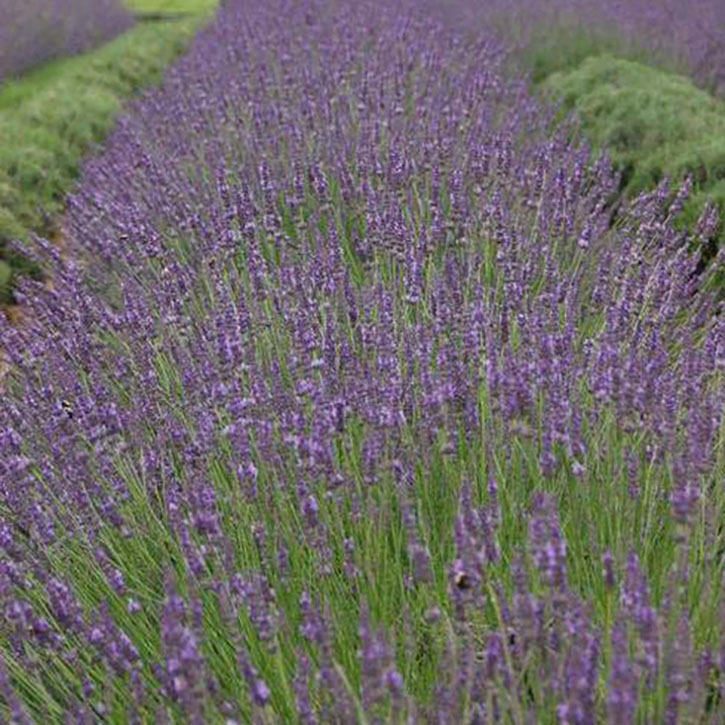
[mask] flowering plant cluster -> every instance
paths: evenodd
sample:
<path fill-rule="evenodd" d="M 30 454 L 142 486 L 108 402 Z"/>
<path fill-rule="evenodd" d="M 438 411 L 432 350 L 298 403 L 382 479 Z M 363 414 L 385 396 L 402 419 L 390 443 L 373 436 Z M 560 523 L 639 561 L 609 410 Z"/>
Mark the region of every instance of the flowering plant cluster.
<path fill-rule="evenodd" d="M 83 52 L 117 35 L 132 25 L 132 17 L 119 0 L 4 0 L 0 5 L 0 81 L 23 72 L 53 58 Z"/>
<path fill-rule="evenodd" d="M 690 239 L 673 224 L 689 191 L 662 186 L 612 215 L 618 180 L 605 156 L 596 157 L 504 71 L 507 56 L 494 37 L 466 40 L 417 3 L 229 0 L 157 91 L 147 94 L 121 122 L 103 154 L 88 163 L 67 218 L 68 255 L 37 239 L 31 254 L 51 272 L 52 286 L 24 279 L 17 294 L 29 312 L 26 326 L 0 328 L 0 344 L 11 366 L 0 407 L 0 708 L 15 721 L 253 723 L 719 722 L 724 714 L 723 446 L 725 321 L 710 285 L 721 260 L 701 272 L 693 249 L 718 220 L 708 207 Z"/>

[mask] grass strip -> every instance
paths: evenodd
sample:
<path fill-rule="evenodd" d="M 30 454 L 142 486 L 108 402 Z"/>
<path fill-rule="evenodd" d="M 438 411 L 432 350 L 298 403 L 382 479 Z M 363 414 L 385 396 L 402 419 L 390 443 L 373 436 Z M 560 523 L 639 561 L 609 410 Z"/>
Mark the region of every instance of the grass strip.
<path fill-rule="evenodd" d="M 126 0 L 125 4 L 132 12 L 142 14 L 169 13 L 190 13 L 199 14 L 211 12 L 216 8 L 219 0 Z"/>

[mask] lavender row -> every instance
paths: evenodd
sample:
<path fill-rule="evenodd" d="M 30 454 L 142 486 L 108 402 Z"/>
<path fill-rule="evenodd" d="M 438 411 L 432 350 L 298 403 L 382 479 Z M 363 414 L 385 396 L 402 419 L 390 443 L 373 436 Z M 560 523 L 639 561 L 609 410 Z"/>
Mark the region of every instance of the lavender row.
<path fill-rule="evenodd" d="M 84 52 L 128 29 L 132 23 L 132 17 L 118 0 L 4 0 L 0 7 L 0 82 L 7 78 L 20 74 L 53 58 Z"/>
<path fill-rule="evenodd" d="M 228 1 L 185 59 L 122 120 L 105 153 L 88 164 L 68 216 L 68 259 L 38 239 L 35 255 L 54 272 L 52 289 L 26 280 L 18 293 L 30 310 L 28 326 L 2 329 L 0 344 L 13 366 L 0 407 L 0 604 L 2 608 L 0 693 L 13 716 L 90 721 L 102 715 L 163 722 L 686 722 L 723 717 L 723 688 L 722 425 L 725 325 L 686 238 L 673 224 L 688 192 L 662 186 L 610 220 L 618 182 L 605 156 L 596 159 L 516 82 L 504 76 L 505 53 L 487 33 L 470 43 L 412 4 Z M 717 219 L 708 208 L 695 233 L 706 238 Z"/>
<path fill-rule="evenodd" d="M 725 94 L 725 5 L 717 0 L 692 0 L 684 13 L 682 4 L 674 0 L 612 0 L 603 4 L 592 0 L 557 0 L 543 3 L 538 0 L 518 0 L 514 2 L 490 0 L 478 8 L 466 0 L 453 0 L 450 4 L 452 14 L 463 27 L 478 27 L 483 23 L 500 22 L 512 32 L 510 39 L 524 48 L 534 38 L 540 39 L 549 33 L 565 30 L 575 33 L 583 32 L 588 36 L 598 33 L 616 40 L 621 47 L 629 43 L 634 49 L 647 49 L 653 59 L 670 66 L 674 63 L 679 68 L 690 73 L 696 81 L 720 94 Z"/>

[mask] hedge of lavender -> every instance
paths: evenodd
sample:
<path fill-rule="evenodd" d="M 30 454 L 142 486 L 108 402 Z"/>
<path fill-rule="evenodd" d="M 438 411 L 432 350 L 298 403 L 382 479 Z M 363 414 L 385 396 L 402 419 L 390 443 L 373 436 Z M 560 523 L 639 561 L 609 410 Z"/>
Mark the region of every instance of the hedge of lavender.
<path fill-rule="evenodd" d="M 534 39 L 547 43 L 546 36 L 559 31 L 589 36 L 594 46 L 607 40 L 622 48 L 634 52 L 645 50 L 653 60 L 688 71 L 698 83 L 725 96 L 725 4 L 718 0 L 691 0 L 686 7 L 677 0 L 609 0 L 605 3 L 594 0 L 488 0 L 477 7 L 467 0 L 448 0 L 467 23 L 477 25 L 481 19 L 500 21 L 513 32 L 512 39 L 525 47 Z"/>
<path fill-rule="evenodd" d="M 688 188 L 643 195 L 611 225 L 609 206 L 618 184 L 606 156 L 597 159 L 528 94 L 525 84 L 502 76 L 505 57 L 495 39 L 464 40 L 412 3 L 232 0 L 158 89 L 123 118 L 105 153 L 88 164 L 68 216 L 68 255 L 37 239 L 34 255 L 52 271 L 52 287 L 25 280 L 19 293 L 31 312 L 26 327 L 3 327 L 0 344 L 12 366 L 0 404 L 0 708 L 16 721 L 252 723 L 722 723 L 724 654 L 723 437 L 725 322 L 684 236 L 673 228 Z M 694 235 L 706 236 L 717 219 L 707 210 Z"/>
<path fill-rule="evenodd" d="M 21 73 L 53 58 L 83 52 L 117 35 L 132 25 L 132 17 L 119 0 L 4 0 L 0 5 L 0 83 L 4 79 Z"/>

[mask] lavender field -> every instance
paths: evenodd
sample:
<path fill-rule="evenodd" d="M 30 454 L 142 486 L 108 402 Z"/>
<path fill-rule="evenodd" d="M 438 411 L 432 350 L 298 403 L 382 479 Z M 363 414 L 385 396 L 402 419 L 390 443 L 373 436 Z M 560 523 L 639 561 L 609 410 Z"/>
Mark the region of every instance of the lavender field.
<path fill-rule="evenodd" d="M 119 0 L 3 0 L 0 4 L 0 84 L 4 80 L 33 68 L 50 59 L 82 52 L 119 34 L 132 25 L 132 17 Z"/>
<path fill-rule="evenodd" d="M 691 234 L 676 226 L 691 187 L 663 184 L 612 213 L 620 180 L 606 154 L 597 155 L 508 69 L 509 43 L 481 19 L 474 34 L 460 32 L 475 5 L 363 0 L 226 0 L 160 89 L 147 93 L 122 117 L 103 153 L 88 161 L 65 218 L 65 251 L 36 238 L 31 252 L 53 284 L 21 278 L 16 295 L 28 311 L 28 324 L 13 328 L 0 315 L 0 345 L 9 366 L 0 405 L 0 723 L 215 723 L 658 724 L 725 722 L 725 449 L 725 317 L 715 284 L 723 254 L 702 270 L 697 249 L 718 225 L 717 208 L 708 205 Z"/>

